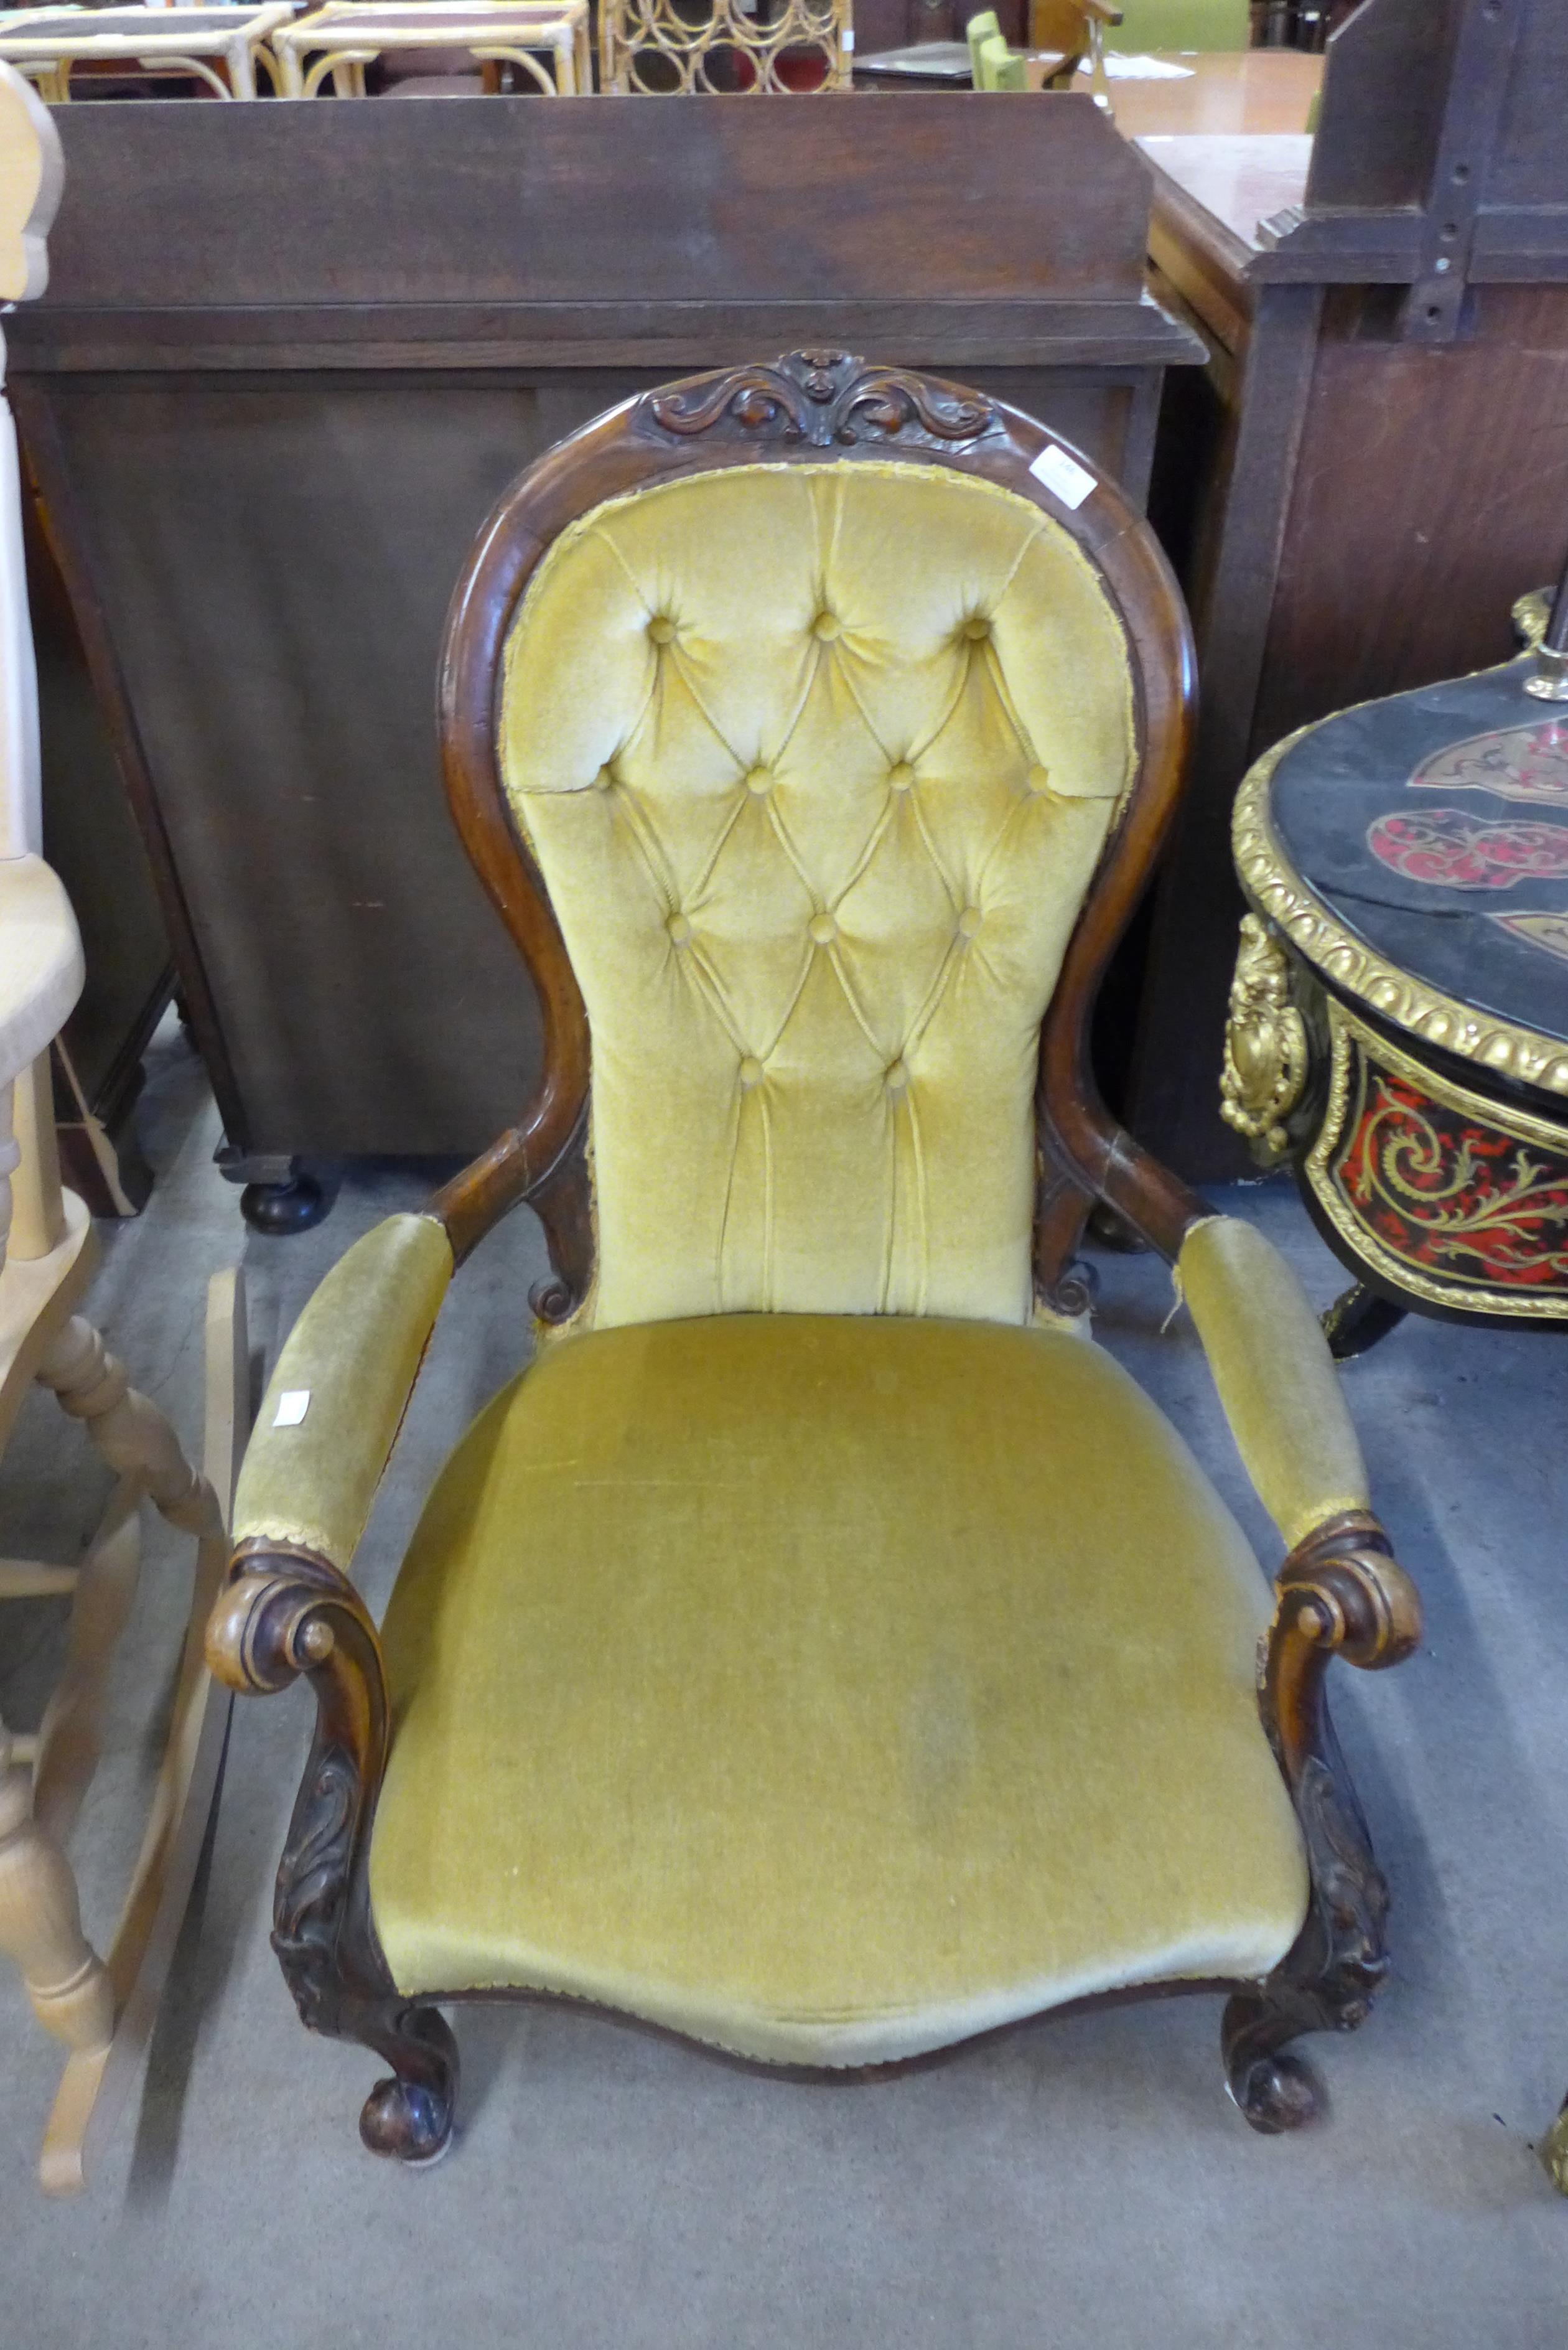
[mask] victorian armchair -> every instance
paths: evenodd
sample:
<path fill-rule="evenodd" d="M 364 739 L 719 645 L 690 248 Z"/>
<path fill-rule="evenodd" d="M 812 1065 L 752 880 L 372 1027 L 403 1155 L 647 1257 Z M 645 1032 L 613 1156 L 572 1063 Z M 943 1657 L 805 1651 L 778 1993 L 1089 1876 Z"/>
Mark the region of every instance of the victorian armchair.
<path fill-rule="evenodd" d="M 452 2128 L 458 2055 L 438 2004 L 485 1992 L 556 1993 L 606 2004 L 755 2060 L 847 2067 L 904 2058 L 1085 1995 L 1147 1984 L 1229 1985 L 1221 2037 L 1229 2088 L 1255 2128 L 1290 2128 L 1314 2107 L 1293 2035 L 1359 2022 L 1385 1971 L 1385 1893 L 1323 1711 L 1328 1660 L 1386 1666 L 1413 1645 L 1417 1604 L 1379 1528 L 1324 1342 L 1296 1280 L 1259 1233 L 1210 1210 L 1116 1127 L 1085 1061 L 1085 1016 L 1175 804 L 1189 723 L 1193 657 L 1183 608 L 1152 535 L 1112 484 L 1029 418 L 970 390 L 808 352 L 639 395 L 539 459 L 485 525 L 452 607 L 439 696 L 447 787 L 462 837 L 538 984 L 546 1039 L 542 1088 L 515 1128 L 421 1213 L 394 1217 L 348 1251 L 287 1338 L 241 1475 L 232 1577 L 208 1635 L 213 1669 L 241 1690 L 314 1683 L 318 1726 L 277 1881 L 275 1946 L 306 2023 L 367 2043 L 391 2064 L 360 2118 L 367 2145 L 409 2161 L 439 2155 Z M 453 1269 L 515 1201 L 543 1218 L 554 1272 L 533 1294 L 538 1357 L 485 1409 L 436 1482 L 379 1632 L 348 1572 Z M 1099 1199 L 1174 1263 L 1244 1460 L 1287 1550 L 1273 1587 L 1177 1432 L 1087 1335 L 1077 1237 Z"/>

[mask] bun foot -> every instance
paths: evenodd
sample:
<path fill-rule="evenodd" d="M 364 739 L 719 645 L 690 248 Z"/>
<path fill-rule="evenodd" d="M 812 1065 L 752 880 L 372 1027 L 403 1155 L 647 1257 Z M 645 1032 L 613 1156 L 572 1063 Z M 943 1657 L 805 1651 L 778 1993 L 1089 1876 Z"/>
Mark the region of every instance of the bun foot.
<path fill-rule="evenodd" d="M 1321 2109 L 1321 2095 L 1307 2067 L 1293 2055 L 1282 2054 L 1258 2057 L 1236 2069 L 1228 2081 L 1229 2093 L 1250 2126 L 1262 2135 L 1279 2135 L 1300 2127 L 1314 2119 Z"/>
<path fill-rule="evenodd" d="M 431 2091 L 389 2075 L 378 2084 L 363 2106 L 359 2126 L 362 2142 L 372 2152 L 415 2167 L 434 2162 L 447 2151 L 452 2136 L 452 2104 Z"/>
<path fill-rule="evenodd" d="M 294 1234 L 309 1229 L 323 1220 L 332 1203 L 331 1197 L 313 1176 L 299 1173 L 293 1180 L 280 1183 L 251 1183 L 242 1191 L 241 1211 L 246 1222 L 256 1232 L 275 1236 Z"/>

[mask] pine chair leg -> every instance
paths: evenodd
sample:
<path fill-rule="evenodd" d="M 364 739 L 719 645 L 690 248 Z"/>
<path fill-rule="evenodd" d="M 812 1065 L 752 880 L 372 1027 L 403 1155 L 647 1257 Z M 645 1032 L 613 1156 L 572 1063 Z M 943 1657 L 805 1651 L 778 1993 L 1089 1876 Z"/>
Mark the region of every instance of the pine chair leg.
<path fill-rule="evenodd" d="M 81 1316 L 70 1318 L 42 1360 L 37 1375 L 67 1414 L 82 1420 L 99 1452 L 120 1473 L 139 1471 L 155 1505 L 169 1523 L 200 1537 L 223 1536 L 223 1520 L 212 1484 L 188 1462 L 174 1430 L 161 1411 L 130 1385 L 124 1366 L 108 1350 L 99 1333 Z"/>
<path fill-rule="evenodd" d="M 140 1850 L 105 1964 L 114 2006 L 113 2035 L 104 2046 L 75 2050 L 67 2061 L 46 2132 L 39 2168 L 45 2191 L 60 2196 L 79 2191 L 127 2097 L 149 2040 L 192 1883 L 220 1772 L 229 1711 L 226 1693 L 213 1687 L 203 1662 L 204 1627 L 227 1564 L 224 1525 L 249 1424 L 249 1353 L 243 1279 L 237 1270 L 215 1274 L 209 1284 L 205 1332 L 204 1484 L 214 1495 L 213 1526 L 199 1541 L 191 1608 L 163 1757 Z M 171 1489 L 198 1505 L 203 1484 L 187 1467 Z"/>
<path fill-rule="evenodd" d="M 14 1960 L 22 1973 L 34 2011 L 44 2027 L 75 2051 L 104 2047 L 111 2037 L 114 2017 L 113 1994 L 106 1970 L 83 1936 L 76 1880 L 61 1851 L 33 1817 L 30 1771 L 12 1759 L 10 1737 L 0 1725 L 0 1950 Z"/>
<path fill-rule="evenodd" d="M 393 2074 L 379 2082 L 363 2106 L 359 2126 L 362 2141 L 369 2150 L 414 2166 L 437 2159 L 450 2145 L 460 2075 L 458 2047 L 453 2033 L 437 2009 L 413 2003 L 370 2010 L 359 2022 L 357 2034 L 394 2066 Z"/>

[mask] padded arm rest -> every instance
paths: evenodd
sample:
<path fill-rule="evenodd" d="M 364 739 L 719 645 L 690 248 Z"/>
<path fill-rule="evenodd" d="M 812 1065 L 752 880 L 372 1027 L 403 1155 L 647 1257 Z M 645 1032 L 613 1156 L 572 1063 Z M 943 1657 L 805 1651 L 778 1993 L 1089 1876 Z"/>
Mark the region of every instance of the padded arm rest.
<path fill-rule="evenodd" d="M 234 1513 L 234 1544 L 260 1541 L 319 1555 L 345 1572 L 368 1519 L 453 1269 L 452 1249 L 441 1224 L 428 1216 L 406 1213 L 389 1218 L 355 1243 L 320 1284 L 294 1326 L 272 1377 L 237 1483 Z"/>
<path fill-rule="evenodd" d="M 1324 1336 L 1301 1284 L 1282 1257 L 1261 1233 L 1241 1220 L 1215 1216 L 1190 1227 L 1178 1258 L 1177 1281 L 1199 1332 L 1228 1421 L 1250 1478 L 1290 1550 L 1327 1518 L 1370 1510 L 1365 1463 Z"/>

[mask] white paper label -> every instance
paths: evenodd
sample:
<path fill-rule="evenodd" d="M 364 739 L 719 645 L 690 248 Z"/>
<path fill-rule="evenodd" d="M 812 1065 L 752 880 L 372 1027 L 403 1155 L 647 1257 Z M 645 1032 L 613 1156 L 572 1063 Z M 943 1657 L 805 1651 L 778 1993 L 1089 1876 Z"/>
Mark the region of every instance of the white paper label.
<path fill-rule="evenodd" d="M 1062 504 L 1074 510 L 1079 507 L 1096 486 L 1095 477 L 1058 446 L 1048 443 L 1030 466 L 1029 472 L 1045 485 Z"/>
<path fill-rule="evenodd" d="M 846 26 L 843 31 L 841 37 L 841 46 L 844 55 L 853 55 L 855 51 L 856 40 L 854 26 Z"/>
<path fill-rule="evenodd" d="M 305 1419 L 311 1398 L 311 1390 L 286 1390 L 279 1398 L 273 1423 L 274 1427 L 289 1427 L 297 1425 Z"/>

